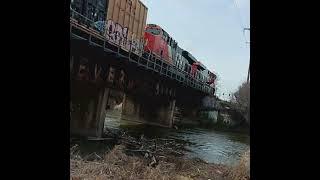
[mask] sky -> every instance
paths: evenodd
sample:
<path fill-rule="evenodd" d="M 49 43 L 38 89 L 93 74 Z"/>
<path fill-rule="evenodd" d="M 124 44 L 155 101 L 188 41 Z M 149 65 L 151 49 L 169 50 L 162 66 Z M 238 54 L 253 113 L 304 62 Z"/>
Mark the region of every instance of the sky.
<path fill-rule="evenodd" d="M 236 90 L 241 83 L 246 80 L 247 76 L 250 56 L 250 48 L 248 43 L 250 40 L 250 33 L 247 31 L 244 32 L 243 28 L 250 28 L 250 0 L 140 0 L 148 7 L 147 22 L 159 25 L 175 39 L 180 47 L 190 52 L 196 58 L 204 64 L 210 70 L 216 73 L 219 79 L 218 82 L 217 95 L 223 99 L 228 99 L 228 95 Z"/>

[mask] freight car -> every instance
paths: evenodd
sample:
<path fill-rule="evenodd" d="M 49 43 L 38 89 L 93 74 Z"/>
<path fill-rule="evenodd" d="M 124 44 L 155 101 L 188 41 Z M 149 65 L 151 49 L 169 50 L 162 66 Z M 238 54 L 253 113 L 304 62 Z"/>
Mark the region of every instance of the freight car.
<path fill-rule="evenodd" d="M 107 3 L 105 3 L 109 0 L 71 0 L 70 6 L 72 10 L 73 10 L 79 13 L 80 14 L 78 18 L 77 16 L 76 19 L 82 23 L 87 25 L 90 26 L 90 21 L 86 21 L 86 19 L 90 20 L 93 22 L 104 21 L 106 16 Z"/>
<path fill-rule="evenodd" d="M 70 8 L 71 18 L 72 20 L 77 22 L 77 24 L 84 26 L 91 31 L 96 34 L 100 34 L 101 37 L 107 39 L 109 43 L 111 43 L 116 46 L 120 45 L 122 49 L 128 52 L 130 50 L 137 55 L 141 55 L 143 51 L 143 44 L 144 28 L 146 24 L 147 12 L 147 7 L 142 3 L 138 0 L 71 0 Z"/>

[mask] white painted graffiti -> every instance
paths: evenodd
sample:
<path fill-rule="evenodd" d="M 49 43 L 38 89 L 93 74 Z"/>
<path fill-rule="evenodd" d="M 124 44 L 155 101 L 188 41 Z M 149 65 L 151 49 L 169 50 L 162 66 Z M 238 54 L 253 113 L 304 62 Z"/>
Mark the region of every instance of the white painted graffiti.
<path fill-rule="evenodd" d="M 136 39 L 134 33 L 131 38 L 132 39 L 128 39 L 128 28 L 126 27 L 122 27 L 120 24 L 116 23 L 112 20 L 108 20 L 105 24 L 105 32 L 104 36 L 111 42 L 117 45 L 119 45 L 124 49 L 128 50 L 131 49 L 131 51 L 137 54 L 141 54 L 143 50 L 143 45 L 144 45 L 143 41 L 138 40 Z"/>
<path fill-rule="evenodd" d="M 127 27 L 123 28 L 120 24 L 116 23 L 115 24 L 112 20 L 108 20 L 106 24 L 106 30 L 105 28 L 106 34 L 105 34 L 107 38 L 108 39 L 112 42 L 118 45 L 125 46 L 126 44 L 128 33 L 128 29 Z"/>

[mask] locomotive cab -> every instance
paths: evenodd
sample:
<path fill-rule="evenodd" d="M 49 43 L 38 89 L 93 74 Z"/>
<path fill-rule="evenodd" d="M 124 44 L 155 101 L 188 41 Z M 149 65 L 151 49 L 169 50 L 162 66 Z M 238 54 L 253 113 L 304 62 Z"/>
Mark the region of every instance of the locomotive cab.
<path fill-rule="evenodd" d="M 149 24 L 145 29 L 145 33 L 144 36 L 145 42 L 144 51 L 148 53 L 150 53 L 154 52 L 155 42 L 159 40 L 159 36 L 160 37 L 162 36 L 162 32 L 161 28 L 155 25 L 153 25 Z"/>
<path fill-rule="evenodd" d="M 174 64 L 173 59 L 174 61 L 175 54 L 175 50 L 177 47 L 177 43 L 170 37 L 168 33 L 163 30 L 160 26 L 153 24 L 148 24 L 145 29 L 144 38 L 145 42 L 144 51 L 150 54 L 152 54 L 172 65 Z"/>

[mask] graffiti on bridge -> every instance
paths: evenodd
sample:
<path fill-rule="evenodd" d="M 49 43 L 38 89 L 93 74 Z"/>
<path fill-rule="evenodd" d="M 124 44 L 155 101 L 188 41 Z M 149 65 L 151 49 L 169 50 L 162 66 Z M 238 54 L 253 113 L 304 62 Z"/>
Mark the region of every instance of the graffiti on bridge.
<path fill-rule="evenodd" d="M 126 81 L 127 75 L 124 69 L 120 68 L 116 68 L 112 66 L 106 64 L 94 63 L 89 63 L 88 59 L 84 57 L 80 57 L 78 61 L 76 62 L 75 58 L 73 56 L 69 58 L 72 60 L 72 61 L 70 69 L 70 73 L 75 75 L 75 79 L 77 80 L 84 81 L 90 81 L 96 83 L 107 83 L 111 85 L 114 85 L 118 87 L 123 88 L 126 86 Z"/>
<path fill-rule="evenodd" d="M 147 78 L 143 79 L 139 77 L 132 77 L 130 78 L 125 69 L 115 67 L 106 63 L 90 62 L 86 57 L 80 56 L 78 59 L 72 56 L 70 57 L 71 63 L 70 72 L 76 80 L 83 81 L 88 81 L 92 82 L 96 84 L 105 85 L 125 90 L 129 92 L 138 92 L 142 93 L 146 95 L 154 96 L 175 96 L 175 88 L 163 82 L 162 83 L 158 82 L 154 82 L 153 80 Z"/>

